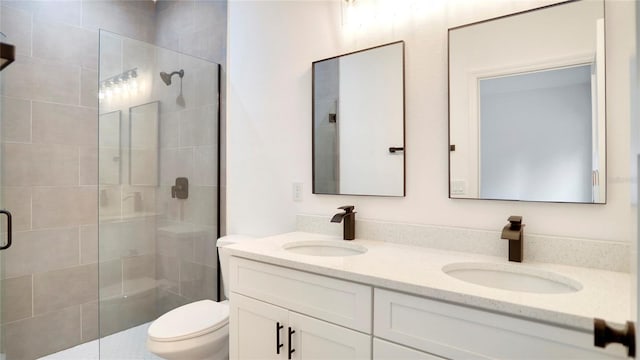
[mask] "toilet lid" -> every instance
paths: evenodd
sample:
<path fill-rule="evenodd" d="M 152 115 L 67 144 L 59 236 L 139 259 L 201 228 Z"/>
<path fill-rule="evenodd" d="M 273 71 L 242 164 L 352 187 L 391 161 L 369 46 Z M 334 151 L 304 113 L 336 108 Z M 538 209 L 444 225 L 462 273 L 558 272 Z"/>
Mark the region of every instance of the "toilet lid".
<path fill-rule="evenodd" d="M 152 323 L 148 330 L 148 336 L 154 340 L 159 341 L 174 341 L 183 340 L 207 334 L 220 328 L 228 323 L 229 311 L 228 303 L 219 303 L 209 300 L 202 300 L 181 306 L 168 312 L 161 316 Z"/>

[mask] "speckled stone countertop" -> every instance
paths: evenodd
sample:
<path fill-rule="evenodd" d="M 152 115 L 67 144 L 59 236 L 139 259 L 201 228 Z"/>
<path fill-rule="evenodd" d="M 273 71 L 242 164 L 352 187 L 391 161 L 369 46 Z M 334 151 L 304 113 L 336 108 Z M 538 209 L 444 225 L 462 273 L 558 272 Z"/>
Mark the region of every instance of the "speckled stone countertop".
<path fill-rule="evenodd" d="M 310 240 L 344 241 L 337 237 L 303 232 L 293 232 L 235 244 L 228 247 L 231 255 L 295 269 L 431 298 L 559 325 L 589 332 L 593 331 L 593 317 L 602 318 L 610 322 L 622 324 L 631 319 L 631 279 L 629 274 L 624 273 L 562 265 L 529 262 L 509 263 L 505 258 L 396 244 L 387 242 L 358 239 L 348 242 L 366 247 L 367 253 L 351 256 L 316 256 L 299 254 L 285 250 L 282 246 L 293 241 Z M 446 265 L 465 262 L 496 264 L 500 266 L 525 267 L 537 271 L 542 270 L 559 274 L 579 282 L 583 287 L 577 293 L 543 294 L 496 289 L 461 281 L 446 274 L 441 270 Z"/>

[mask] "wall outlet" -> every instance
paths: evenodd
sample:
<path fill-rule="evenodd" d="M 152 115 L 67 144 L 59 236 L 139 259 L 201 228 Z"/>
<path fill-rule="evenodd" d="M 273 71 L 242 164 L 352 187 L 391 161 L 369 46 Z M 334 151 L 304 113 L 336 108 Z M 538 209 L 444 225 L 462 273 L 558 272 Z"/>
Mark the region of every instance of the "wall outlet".
<path fill-rule="evenodd" d="M 293 185 L 292 191 L 292 195 L 293 201 L 302 201 L 303 197 L 303 183 L 298 182 L 294 182 Z"/>
<path fill-rule="evenodd" d="M 462 180 L 453 180 L 451 183 L 451 194 L 454 195 L 462 195 L 466 194 L 466 181 Z"/>

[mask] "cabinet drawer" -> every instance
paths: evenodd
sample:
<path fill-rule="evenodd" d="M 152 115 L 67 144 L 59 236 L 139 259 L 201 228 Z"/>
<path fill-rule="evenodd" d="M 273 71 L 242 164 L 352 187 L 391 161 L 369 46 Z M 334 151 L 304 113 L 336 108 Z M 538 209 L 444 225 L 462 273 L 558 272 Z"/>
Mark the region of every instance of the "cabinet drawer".
<path fill-rule="evenodd" d="M 239 258 L 233 256 L 230 262 L 231 270 L 231 291 L 251 297 L 333 323 L 371 334 L 372 288 L 368 286 L 299 271 Z"/>
<path fill-rule="evenodd" d="M 385 341 L 380 339 L 374 338 L 373 343 L 373 360 L 396 360 L 400 359 L 405 360 L 443 360 L 443 358 L 434 355 L 419 351 L 403 346 Z"/>
<path fill-rule="evenodd" d="M 593 335 L 585 332 L 581 332 L 483 311 L 433 300 L 375 288 L 374 297 L 374 336 L 386 339 L 447 358 L 488 359 L 624 359 L 624 349 L 619 347 L 603 350 L 593 347 Z"/>

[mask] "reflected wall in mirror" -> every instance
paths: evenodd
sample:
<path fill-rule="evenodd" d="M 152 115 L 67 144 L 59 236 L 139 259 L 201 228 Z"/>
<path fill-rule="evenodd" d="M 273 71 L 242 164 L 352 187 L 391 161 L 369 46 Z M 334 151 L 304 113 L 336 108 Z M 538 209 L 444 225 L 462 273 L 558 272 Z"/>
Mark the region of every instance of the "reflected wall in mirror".
<path fill-rule="evenodd" d="M 449 140 L 450 180 L 449 197 L 456 198 L 589 203 L 606 203 L 606 163 L 604 5 L 603 1 L 572 1 L 513 15 L 449 29 Z"/>
<path fill-rule="evenodd" d="M 117 110 L 99 115 L 99 131 L 100 135 L 99 140 L 99 183 L 106 185 L 116 185 L 121 183 L 121 142 L 120 138 L 121 128 L 121 111 Z"/>
<path fill-rule="evenodd" d="M 404 41 L 389 44 L 314 62 L 313 71 L 313 194 L 404 196 L 405 192 L 404 175 L 405 171 L 404 138 Z"/>
<path fill-rule="evenodd" d="M 159 152 L 158 148 L 159 132 L 159 102 L 156 101 L 130 108 L 130 168 L 129 172 L 131 185 L 146 185 L 157 186 L 159 174 L 158 171 L 158 162 Z"/>

